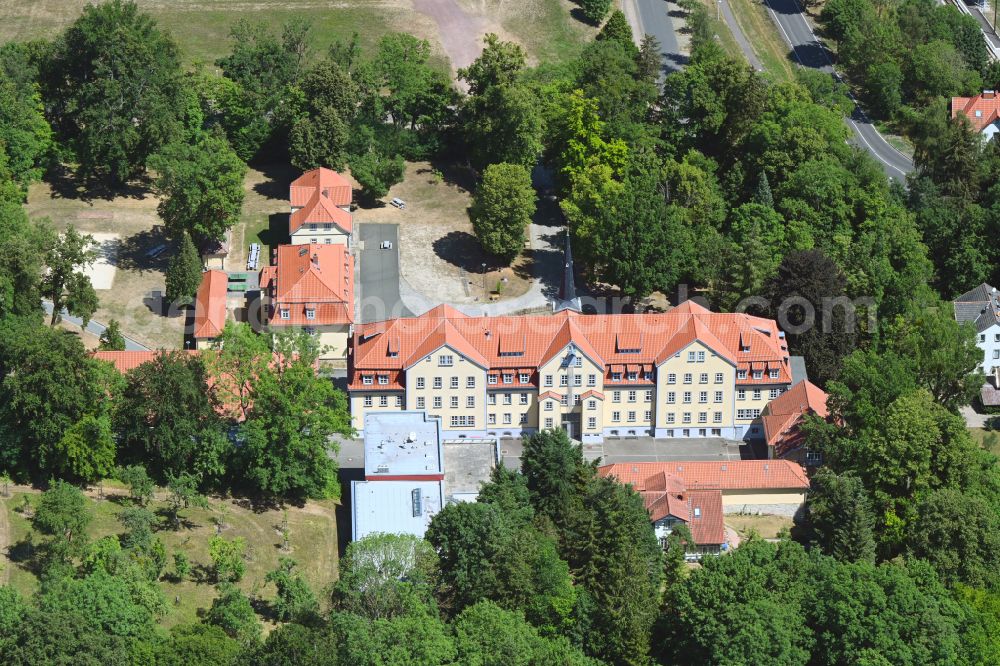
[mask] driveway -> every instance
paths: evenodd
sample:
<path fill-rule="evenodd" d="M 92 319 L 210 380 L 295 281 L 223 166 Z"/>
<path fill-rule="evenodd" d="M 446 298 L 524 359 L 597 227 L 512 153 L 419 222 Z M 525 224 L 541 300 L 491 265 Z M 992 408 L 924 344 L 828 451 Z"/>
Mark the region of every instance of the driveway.
<path fill-rule="evenodd" d="M 356 275 L 356 322 L 364 323 L 414 315 L 404 304 L 400 294 L 400 281 L 398 244 L 398 224 L 363 223 L 358 225 L 358 245 Z M 392 243 L 392 250 L 380 250 L 380 244 L 387 241 Z"/>

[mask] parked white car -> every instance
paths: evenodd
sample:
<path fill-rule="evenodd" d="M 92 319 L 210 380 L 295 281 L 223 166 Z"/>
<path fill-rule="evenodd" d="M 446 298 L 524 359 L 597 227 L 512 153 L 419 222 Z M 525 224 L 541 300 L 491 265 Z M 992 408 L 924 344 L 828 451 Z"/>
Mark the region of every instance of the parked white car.
<path fill-rule="evenodd" d="M 390 202 L 391 205 L 399 209 L 405 209 L 406 205 L 405 201 L 399 198 L 393 198 Z"/>

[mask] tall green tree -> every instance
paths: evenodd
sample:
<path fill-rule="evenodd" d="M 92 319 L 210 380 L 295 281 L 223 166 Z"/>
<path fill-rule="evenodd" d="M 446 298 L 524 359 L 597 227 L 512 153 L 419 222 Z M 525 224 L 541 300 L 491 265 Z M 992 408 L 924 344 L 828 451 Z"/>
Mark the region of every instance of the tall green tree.
<path fill-rule="evenodd" d="M 154 20 L 131 1 L 111 0 L 84 8 L 82 14 L 55 42 L 42 67 L 43 90 L 51 120 L 62 138 L 75 150 L 81 176 L 99 178 L 116 186 L 140 174 L 148 158 L 174 137 L 177 131 L 180 94 L 180 61 L 177 47 L 169 34 L 158 28 Z"/>
<path fill-rule="evenodd" d="M 247 166 L 232 149 L 224 136 L 215 132 L 198 133 L 192 141 L 182 140 L 171 142 L 150 160 L 150 165 L 157 173 L 155 186 L 161 200 L 156 209 L 171 233 L 178 236 L 186 232 L 200 244 L 221 240 L 226 232 L 239 218 L 244 196 L 244 179 Z"/>
<path fill-rule="evenodd" d="M 93 238 L 88 235 L 81 235 L 71 224 L 63 235 L 51 239 L 44 260 L 47 271 L 42 277 L 41 288 L 42 295 L 53 303 L 53 310 L 50 321 L 52 327 L 61 320 L 61 312 L 64 307 L 70 314 L 81 318 L 85 326 L 98 306 L 97 296 L 88 276 L 82 271 L 96 259 L 97 253 Z"/>
<path fill-rule="evenodd" d="M 387 195 L 391 187 L 403 181 L 405 170 L 405 162 L 400 155 L 388 156 L 372 145 L 368 150 L 348 158 L 352 176 L 356 179 L 361 186 L 362 195 L 370 200 L 378 199 Z"/>
<path fill-rule="evenodd" d="M 41 496 L 32 523 L 33 527 L 43 534 L 52 537 L 52 544 L 57 551 L 65 556 L 81 551 L 87 540 L 86 529 L 92 517 L 87 509 L 84 495 L 78 488 L 66 482 L 56 480 Z"/>
<path fill-rule="evenodd" d="M 581 0 L 581 7 L 584 15 L 592 24 L 599 24 L 603 22 L 608 13 L 611 9 L 611 0 Z"/>
<path fill-rule="evenodd" d="M 189 303 L 193 300 L 202 281 L 202 260 L 189 234 L 183 231 L 178 253 L 170 259 L 165 278 L 166 286 L 166 298 L 172 303 Z"/>
<path fill-rule="evenodd" d="M 518 164 L 495 164 L 487 167 L 476 193 L 471 213 L 475 234 L 486 251 L 508 262 L 517 256 L 523 248 L 526 230 L 535 211 L 535 193 L 528 170 Z"/>
<path fill-rule="evenodd" d="M 102 351 L 124 351 L 126 348 L 126 342 L 121 330 L 119 322 L 115 319 L 110 319 L 105 329 L 101 334 L 98 349 Z"/>
<path fill-rule="evenodd" d="M 596 37 L 597 40 L 610 40 L 615 41 L 622 45 L 630 55 L 634 58 L 639 55 L 639 51 L 634 42 L 631 28 L 625 15 L 621 10 L 615 9 L 610 16 Z"/>
<path fill-rule="evenodd" d="M 874 561 L 876 552 L 874 534 L 875 520 L 870 501 L 860 478 L 849 474 L 839 475 L 823 467 L 816 473 L 808 499 L 807 508 L 807 525 L 812 536 L 811 540 L 825 552 L 842 561 Z"/>

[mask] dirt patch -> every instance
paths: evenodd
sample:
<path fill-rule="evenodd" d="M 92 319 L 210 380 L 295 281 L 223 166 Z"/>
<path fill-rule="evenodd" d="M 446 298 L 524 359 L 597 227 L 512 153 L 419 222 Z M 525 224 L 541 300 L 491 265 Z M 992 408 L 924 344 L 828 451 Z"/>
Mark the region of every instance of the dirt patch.
<path fill-rule="evenodd" d="M 751 532 L 756 532 L 761 538 L 768 539 L 776 538 L 783 529 L 791 529 L 794 524 L 793 519 L 787 516 L 769 515 L 741 515 L 734 514 L 725 516 L 725 522 L 728 527 L 734 529 L 742 538 L 746 538 Z"/>
<path fill-rule="evenodd" d="M 489 32 L 499 32 L 501 27 L 483 15 L 470 13 L 464 10 L 456 0 L 413 0 L 414 9 L 428 16 L 436 23 L 440 42 L 451 63 L 453 70 L 466 67 L 474 61 L 482 51 L 483 36 Z"/>
<path fill-rule="evenodd" d="M 474 234 L 467 210 L 472 202 L 469 179 L 460 172 L 445 174 L 436 171 L 427 163 L 412 163 L 407 165 L 404 181 L 393 188 L 384 200 L 398 197 L 406 201 L 406 209 L 401 211 L 389 206 L 357 209 L 354 216 L 355 223 L 399 223 L 399 251 L 401 276 L 418 292 L 431 299 L 442 302 L 471 304 L 485 301 L 498 285 L 502 287 L 501 300 L 520 296 L 529 289 L 531 272 L 529 259 L 522 256 L 511 266 L 502 266 L 495 258 L 484 253 Z"/>

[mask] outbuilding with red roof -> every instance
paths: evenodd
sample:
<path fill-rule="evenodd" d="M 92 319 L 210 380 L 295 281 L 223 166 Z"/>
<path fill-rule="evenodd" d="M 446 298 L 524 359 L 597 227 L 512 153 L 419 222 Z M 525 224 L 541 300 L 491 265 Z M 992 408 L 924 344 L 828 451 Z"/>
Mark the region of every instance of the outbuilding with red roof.
<path fill-rule="evenodd" d="M 961 115 L 967 118 L 975 131 L 983 135 L 986 140 L 992 139 L 1000 129 L 1000 97 L 992 90 L 985 90 L 980 94 L 970 97 L 952 97 L 950 104 L 950 114 L 952 119 Z"/>
<path fill-rule="evenodd" d="M 307 244 L 341 244 L 349 246 L 353 230 L 351 210 L 352 184 L 342 175 L 332 170 L 320 167 L 307 172 L 292 182 L 290 189 L 290 204 L 289 233 L 292 245 Z"/>
<path fill-rule="evenodd" d="M 211 270 L 203 273 L 202 281 L 196 294 L 192 335 L 198 349 L 208 348 L 221 334 L 227 318 L 227 304 L 228 276 L 226 272 L 218 270 Z"/>

